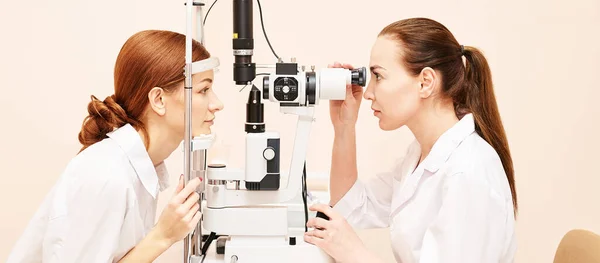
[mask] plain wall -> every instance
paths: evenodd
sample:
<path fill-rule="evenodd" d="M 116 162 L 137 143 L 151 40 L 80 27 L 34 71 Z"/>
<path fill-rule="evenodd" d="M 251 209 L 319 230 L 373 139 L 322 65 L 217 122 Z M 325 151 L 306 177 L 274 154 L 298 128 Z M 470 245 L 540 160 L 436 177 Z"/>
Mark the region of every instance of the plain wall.
<path fill-rule="evenodd" d="M 432 18 L 446 25 L 462 44 L 481 48 L 486 54 L 492 69 L 498 102 L 514 159 L 520 208 L 517 229 L 519 246 L 516 262 L 551 262 L 560 238 L 571 228 L 584 228 L 600 233 L 600 174 L 597 169 L 600 145 L 600 117 L 598 77 L 600 66 L 600 1 L 594 0 L 559 1 L 536 0 L 480 1 L 472 0 L 450 1 L 317 0 L 305 1 L 262 0 L 266 30 L 276 52 L 286 60 L 295 56 L 300 64 L 321 68 L 336 60 L 360 66 L 368 66 L 370 49 L 378 33 L 385 25 L 400 19 L 420 16 Z M 103 99 L 113 93 L 113 66 L 120 47 L 131 34 L 144 29 L 162 29 L 185 32 L 185 1 L 78 1 L 3 1 L 0 11 L 0 110 L 1 114 L 0 159 L 3 186 L 0 192 L 0 260 L 5 259 L 37 208 L 68 162 L 80 148 L 77 137 L 91 94 Z M 218 1 L 210 14 L 206 27 L 207 46 L 212 55 L 220 57 L 222 66 L 216 77 L 215 89 L 225 104 L 225 110 L 218 114 L 214 129 L 225 143 L 231 145 L 230 161 L 237 166 L 243 165 L 243 152 L 246 91 L 240 92 L 232 81 L 232 32 L 231 1 Z M 365 178 L 388 168 L 414 138 L 406 128 L 391 132 L 380 131 L 370 109 L 370 102 L 364 101 L 358 124 L 358 153 L 360 177 Z M 333 135 L 326 100 L 318 107 L 309 145 L 308 167 L 309 171 L 328 172 Z M 284 160 L 289 160 L 296 118 L 282 115 L 274 104 L 265 104 L 267 128 L 281 132 Z M 360 231 L 365 244 L 392 262 L 387 230 Z M 255 4 L 254 36 L 256 45 L 254 60 L 258 63 L 273 63 L 274 59 L 261 32 L 257 5 Z M 182 171 L 182 153 L 178 150 L 167 160 L 173 183 Z M 181 262 L 181 243 L 178 243 L 156 262 Z M 160 195 L 159 207 L 163 206 L 172 194 L 171 188 Z"/>

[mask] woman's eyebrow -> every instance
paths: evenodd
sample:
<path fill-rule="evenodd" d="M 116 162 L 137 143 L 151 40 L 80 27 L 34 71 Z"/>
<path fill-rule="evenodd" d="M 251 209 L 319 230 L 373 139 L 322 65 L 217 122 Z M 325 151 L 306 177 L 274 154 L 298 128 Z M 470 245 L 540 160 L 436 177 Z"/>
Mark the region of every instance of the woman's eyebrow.
<path fill-rule="evenodd" d="M 213 79 L 211 78 L 205 78 L 203 79 L 199 82 L 194 82 L 193 86 L 194 85 L 195 86 L 196 85 L 200 85 L 206 82 L 206 83 L 211 84 L 213 83 Z"/>
<path fill-rule="evenodd" d="M 374 65 L 370 67 L 370 71 L 373 72 L 374 70 L 381 69 L 385 70 L 386 69 L 378 65 Z"/>

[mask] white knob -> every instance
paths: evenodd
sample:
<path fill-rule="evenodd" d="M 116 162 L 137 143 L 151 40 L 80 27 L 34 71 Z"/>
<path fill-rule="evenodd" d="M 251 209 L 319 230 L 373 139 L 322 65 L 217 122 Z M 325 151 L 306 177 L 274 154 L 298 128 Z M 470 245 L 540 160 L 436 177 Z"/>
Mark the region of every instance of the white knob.
<path fill-rule="evenodd" d="M 268 161 L 270 161 L 274 159 L 275 155 L 275 150 L 271 147 L 267 147 L 263 152 L 263 157 Z"/>
<path fill-rule="evenodd" d="M 290 90 L 289 86 L 284 86 L 282 90 L 283 90 L 284 93 L 288 93 Z"/>

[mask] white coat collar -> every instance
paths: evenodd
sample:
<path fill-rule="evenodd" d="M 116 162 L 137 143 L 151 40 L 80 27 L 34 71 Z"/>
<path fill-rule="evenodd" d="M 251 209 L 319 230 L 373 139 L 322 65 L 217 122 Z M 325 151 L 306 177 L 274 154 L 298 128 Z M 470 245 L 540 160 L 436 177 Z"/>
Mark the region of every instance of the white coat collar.
<path fill-rule="evenodd" d="M 435 174 L 446 162 L 454 151 L 462 141 L 475 131 L 474 120 L 472 114 L 467 114 L 456 124 L 441 135 L 435 143 L 427 157 L 421 163 L 417 165 L 421 155 L 421 147 L 417 140 L 409 147 L 407 158 L 404 159 L 401 178 L 402 182 L 402 188 L 398 191 L 399 197 L 392 199 L 392 216 L 398 213 L 403 205 L 413 196 L 424 175 L 430 176 Z M 424 173 L 426 169 L 430 174 Z M 405 174 L 411 176 L 404 176 Z"/>
<path fill-rule="evenodd" d="M 423 168 L 431 172 L 435 172 L 444 164 L 451 154 L 459 145 L 462 141 L 475 131 L 475 125 L 473 115 L 470 113 L 464 116 L 461 120 L 448 130 L 441 135 L 435 143 L 430 152 L 423 162 Z"/>
<path fill-rule="evenodd" d="M 112 139 L 123 149 L 142 184 L 147 191 L 155 200 L 160 190 L 161 192 L 168 187 L 168 172 L 163 161 L 155 167 L 150 158 L 140 135 L 130 124 L 127 124 L 107 134 Z"/>

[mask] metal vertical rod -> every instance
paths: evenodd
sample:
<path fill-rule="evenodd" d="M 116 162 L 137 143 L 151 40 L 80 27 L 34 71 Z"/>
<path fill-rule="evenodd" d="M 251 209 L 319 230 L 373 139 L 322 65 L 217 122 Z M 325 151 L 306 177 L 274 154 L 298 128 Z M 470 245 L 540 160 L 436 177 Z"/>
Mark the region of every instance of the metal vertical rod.
<path fill-rule="evenodd" d="M 184 87 L 185 91 L 184 96 L 185 103 L 184 124 L 185 127 L 184 132 L 184 184 L 186 186 L 190 179 L 191 171 L 191 134 L 192 120 L 191 116 L 192 94 L 192 56 L 193 8 L 193 0 L 187 0 L 186 7 L 186 43 L 185 66 L 185 83 Z M 190 263 L 191 249 L 191 241 L 188 235 L 184 240 L 184 263 Z"/>
<path fill-rule="evenodd" d="M 192 41 L 194 12 L 193 9 L 196 8 L 195 12 L 196 24 L 196 38 L 203 46 L 205 43 L 204 38 L 202 4 L 194 6 L 193 0 L 187 0 L 186 25 L 186 44 L 185 97 L 185 109 L 184 159 L 184 183 L 186 184 L 192 179 L 199 176 L 205 178 L 204 174 L 206 171 L 206 162 L 207 150 L 198 150 L 193 153 L 192 144 L 192 114 L 191 110 L 192 106 Z M 192 263 L 193 260 L 198 259 L 201 254 L 202 242 L 202 229 L 200 221 L 191 233 L 186 236 L 184 240 L 184 263 Z M 199 201 L 200 206 L 199 210 L 202 214 L 201 206 L 202 202 L 202 191 L 200 191 L 201 197 Z"/>
<path fill-rule="evenodd" d="M 192 245 L 191 256 L 201 256 L 202 240 L 202 220 L 200 220 L 193 231 L 193 232 L 189 238 Z M 205 174 L 201 174 L 206 172 L 206 162 L 207 150 L 199 150 L 195 153 L 194 164 L 194 170 L 198 172 L 195 176 L 200 176 L 204 179 L 206 178 Z M 196 12 L 197 22 L 196 24 L 197 28 L 197 33 L 196 37 L 202 45 L 205 45 L 204 36 L 204 28 L 202 14 L 202 4 L 197 6 Z M 201 191 L 199 201 L 199 210 L 202 214 L 202 204 L 203 194 L 204 187 L 201 187 Z"/>
<path fill-rule="evenodd" d="M 191 96 L 192 88 L 185 88 L 185 99 L 186 103 L 185 122 L 185 131 L 184 150 L 185 154 L 184 159 L 184 181 L 186 185 L 191 179 L 191 128 L 191 114 L 190 110 L 191 100 L 192 94 Z M 192 249 L 192 244 L 190 235 L 188 234 L 184 240 L 184 262 L 189 263 L 189 259 L 191 255 Z"/>
<path fill-rule="evenodd" d="M 192 170 L 193 178 L 199 177 L 206 178 L 206 169 L 207 165 L 206 161 L 207 157 L 207 150 L 204 149 L 200 150 L 193 150 Z M 192 245 L 191 256 L 195 256 L 199 257 L 203 254 L 201 253 L 202 245 L 202 224 L 199 222 L 195 227 L 190 237 Z M 198 202 L 201 208 L 203 197 L 204 186 L 205 179 L 201 185 L 199 193 L 201 196 Z"/>

